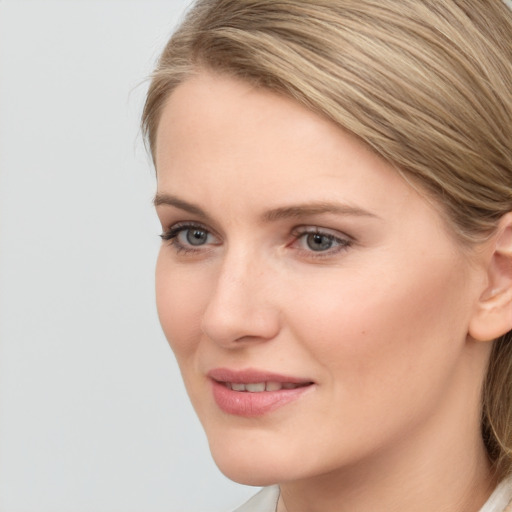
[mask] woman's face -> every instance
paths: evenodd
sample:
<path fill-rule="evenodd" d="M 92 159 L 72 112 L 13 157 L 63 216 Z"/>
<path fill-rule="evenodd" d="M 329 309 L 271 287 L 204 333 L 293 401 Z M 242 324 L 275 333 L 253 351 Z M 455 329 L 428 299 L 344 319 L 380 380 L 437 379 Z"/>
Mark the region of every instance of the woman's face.
<path fill-rule="evenodd" d="M 466 337 L 482 277 L 464 256 L 435 208 L 401 178 L 395 170 L 352 136 L 289 99 L 230 78 L 203 73 L 188 80 L 174 91 L 164 108 L 157 136 L 156 162 L 158 176 L 157 209 L 164 233 L 156 271 L 157 304 L 162 327 L 176 356 L 190 397 L 206 432 L 214 458 L 223 472 L 234 480 L 257 485 L 311 477 L 371 461 L 406 444 L 410 448 L 432 436 L 469 435 L 459 421 L 478 408 L 479 388 L 485 366 L 482 349 Z"/>

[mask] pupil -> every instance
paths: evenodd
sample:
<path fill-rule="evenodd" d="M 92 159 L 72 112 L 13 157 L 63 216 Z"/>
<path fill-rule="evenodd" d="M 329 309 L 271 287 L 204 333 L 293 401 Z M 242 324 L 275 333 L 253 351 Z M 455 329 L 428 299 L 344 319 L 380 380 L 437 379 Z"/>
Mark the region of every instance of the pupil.
<path fill-rule="evenodd" d="M 318 234 L 309 234 L 307 237 L 307 244 L 310 249 L 314 251 L 320 251 L 329 249 L 332 245 L 332 240 L 328 237 L 324 235 Z"/>
<path fill-rule="evenodd" d="M 191 229 L 187 231 L 187 236 L 186 234 L 187 242 L 191 245 L 201 245 L 205 243 L 207 238 L 207 234 L 206 231 L 198 229 Z"/>

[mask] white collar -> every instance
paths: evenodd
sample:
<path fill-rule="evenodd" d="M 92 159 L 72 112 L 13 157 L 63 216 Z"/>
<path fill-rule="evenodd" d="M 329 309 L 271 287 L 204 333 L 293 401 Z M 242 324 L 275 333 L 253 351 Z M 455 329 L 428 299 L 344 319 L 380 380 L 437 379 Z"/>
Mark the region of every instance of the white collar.
<path fill-rule="evenodd" d="M 505 512 L 505 510 L 512 500 L 512 476 L 502 481 L 496 488 L 485 504 L 480 510 L 479 512 Z"/>

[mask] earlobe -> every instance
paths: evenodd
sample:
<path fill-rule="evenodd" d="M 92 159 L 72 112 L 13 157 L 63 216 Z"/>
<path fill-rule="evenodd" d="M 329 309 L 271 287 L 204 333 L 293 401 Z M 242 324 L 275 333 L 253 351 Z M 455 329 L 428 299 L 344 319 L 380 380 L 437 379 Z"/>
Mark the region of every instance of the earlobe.
<path fill-rule="evenodd" d="M 489 241 L 492 245 L 487 263 L 487 285 L 479 299 L 477 310 L 470 321 L 469 334 L 475 341 L 491 341 L 498 338 L 512 329 L 512 211 L 501 218 L 496 232 Z"/>

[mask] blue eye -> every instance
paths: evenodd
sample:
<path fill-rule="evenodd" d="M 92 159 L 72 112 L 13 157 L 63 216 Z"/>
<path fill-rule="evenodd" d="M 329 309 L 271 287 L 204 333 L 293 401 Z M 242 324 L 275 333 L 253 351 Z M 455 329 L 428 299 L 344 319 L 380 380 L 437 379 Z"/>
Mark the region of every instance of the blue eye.
<path fill-rule="evenodd" d="M 333 236 L 319 233 L 308 233 L 304 235 L 305 237 L 306 243 L 309 249 L 316 252 L 325 251 L 331 249 L 335 244 L 335 240 Z"/>
<path fill-rule="evenodd" d="M 184 234 L 187 242 L 188 243 L 193 246 L 197 246 L 204 245 L 208 240 L 208 233 L 206 230 L 199 228 L 187 228 L 182 231 L 179 235 Z"/>
<path fill-rule="evenodd" d="M 171 242 L 170 243 L 178 252 L 187 251 L 192 252 L 202 250 L 203 246 L 214 245 L 218 244 L 217 238 L 209 231 L 200 225 L 192 224 L 177 224 L 167 231 L 160 235 L 162 240 Z"/>
<path fill-rule="evenodd" d="M 319 257 L 334 255 L 340 251 L 348 249 L 353 244 L 353 239 L 348 236 L 338 232 L 335 234 L 326 229 L 313 226 L 309 227 L 300 227 L 296 229 L 294 233 L 295 241 L 292 246 L 300 250 L 307 255 L 311 256 L 315 255 Z"/>

